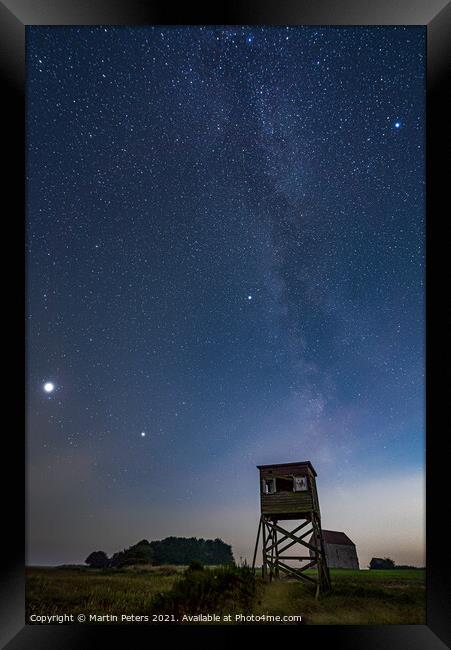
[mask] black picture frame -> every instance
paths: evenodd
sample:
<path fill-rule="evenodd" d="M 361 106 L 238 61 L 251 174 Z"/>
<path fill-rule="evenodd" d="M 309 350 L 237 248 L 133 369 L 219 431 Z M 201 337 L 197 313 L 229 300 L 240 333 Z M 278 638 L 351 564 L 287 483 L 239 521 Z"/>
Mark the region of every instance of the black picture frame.
<path fill-rule="evenodd" d="M 23 404 L 14 415 L 14 435 L 8 434 L 7 463 L 12 470 L 2 502 L 5 543 L 2 579 L 0 583 L 1 645 L 9 650 L 102 647 L 116 644 L 139 648 L 152 642 L 155 634 L 164 634 L 167 642 L 188 645 L 195 641 L 198 647 L 227 645 L 239 636 L 264 633 L 266 641 L 293 635 L 297 643 L 326 644 L 354 649 L 388 648 L 440 650 L 451 644 L 449 570 L 446 574 L 446 545 L 443 538 L 444 495 L 449 494 L 446 484 L 449 463 L 445 453 L 447 437 L 443 435 L 444 428 L 431 426 L 440 404 L 430 367 L 435 359 L 442 365 L 443 347 L 434 344 L 440 338 L 430 315 L 432 294 L 443 271 L 438 264 L 447 257 L 431 256 L 431 241 L 440 239 L 436 229 L 446 189 L 447 170 L 440 161 L 447 130 L 449 135 L 449 105 L 446 101 L 445 75 L 449 68 L 451 45 L 451 5 L 444 0 L 375 0 L 371 3 L 360 0 L 253 0 L 233 1 L 205 7 L 188 4 L 175 7 L 168 2 L 139 0 L 4 0 L 0 5 L 0 67 L 3 84 L 3 123 L 12 141 L 6 150 L 7 160 L 3 194 L 16 216 L 13 221 L 19 254 L 15 258 L 25 267 L 23 248 L 24 229 L 25 179 L 24 173 L 25 111 L 25 26 L 30 25 L 204 25 L 424 25 L 427 29 L 427 323 L 426 439 L 427 459 L 426 517 L 427 539 L 427 625 L 347 626 L 327 626 L 177 627 L 56 625 L 52 626 L 25 625 L 24 570 L 25 562 L 24 541 L 25 469 Z M 9 307 L 18 316 L 14 334 L 23 334 L 23 303 L 20 290 L 13 292 Z"/>

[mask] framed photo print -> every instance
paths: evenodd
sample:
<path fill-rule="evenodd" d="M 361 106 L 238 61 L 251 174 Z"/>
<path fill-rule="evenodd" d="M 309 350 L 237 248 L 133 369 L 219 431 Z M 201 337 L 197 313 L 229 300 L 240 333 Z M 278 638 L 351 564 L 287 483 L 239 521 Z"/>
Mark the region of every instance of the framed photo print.
<path fill-rule="evenodd" d="M 27 515 L 10 539 L 9 568 L 1 605 L 5 610 L 4 642 L 6 649 L 87 647 L 136 638 L 147 645 L 157 635 L 179 644 L 202 638 L 205 644 L 231 642 L 240 634 L 292 636 L 302 643 L 332 643 L 348 648 L 444 648 L 449 638 L 438 494 L 444 491 L 444 441 L 427 424 L 432 397 L 426 373 L 426 232 L 439 190 L 437 156 L 446 114 L 442 100 L 446 57 L 449 52 L 449 8 L 442 2 L 361 5 L 357 3 L 246 3 L 202 11 L 192 6 L 179 12 L 155 3 L 10 2 L 2 2 L 2 62 L 11 135 L 9 175 L 24 191 L 23 231 L 25 282 L 25 417 L 23 438 L 17 432 L 8 463 L 18 463 L 7 509 Z"/>

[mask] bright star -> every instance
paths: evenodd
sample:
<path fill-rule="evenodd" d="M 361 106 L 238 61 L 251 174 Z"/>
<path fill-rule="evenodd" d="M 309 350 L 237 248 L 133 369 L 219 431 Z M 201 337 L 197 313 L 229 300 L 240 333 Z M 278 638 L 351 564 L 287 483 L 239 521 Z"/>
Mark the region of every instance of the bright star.
<path fill-rule="evenodd" d="M 252 300 L 252 295 L 248 295 L 248 300 Z"/>
<path fill-rule="evenodd" d="M 397 122 L 396 122 L 394 126 L 396 127 L 394 128 L 400 128 L 401 125 L 399 121 Z"/>
<path fill-rule="evenodd" d="M 145 437 L 146 435 L 147 434 L 143 431 L 142 433 L 141 431 L 141 437 Z"/>
<path fill-rule="evenodd" d="M 51 382 L 46 382 L 44 385 L 44 391 L 48 393 L 50 393 L 54 391 L 55 387 L 53 383 Z"/>

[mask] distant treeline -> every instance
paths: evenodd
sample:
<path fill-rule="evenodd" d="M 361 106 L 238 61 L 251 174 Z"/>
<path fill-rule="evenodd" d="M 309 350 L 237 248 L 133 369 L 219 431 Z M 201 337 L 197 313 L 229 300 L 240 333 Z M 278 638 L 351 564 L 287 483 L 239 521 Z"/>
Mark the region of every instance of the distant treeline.
<path fill-rule="evenodd" d="M 404 570 L 418 569 L 418 567 L 407 565 L 396 565 L 392 559 L 388 558 L 372 558 L 368 568 L 375 570 L 385 570 L 389 569 Z"/>
<path fill-rule="evenodd" d="M 195 538 L 169 537 L 162 540 L 149 542 L 145 539 L 130 547 L 114 554 L 110 559 L 104 551 L 95 551 L 86 558 L 85 563 L 94 568 L 119 567 L 141 564 L 161 565 L 165 564 L 188 565 L 193 561 L 198 561 L 205 565 L 221 565 L 234 563 L 231 545 L 224 543 L 221 539 L 209 540 Z"/>
<path fill-rule="evenodd" d="M 395 568 L 397 570 L 410 570 L 415 569 L 413 570 L 423 569 L 424 571 L 425 567 L 421 567 L 408 565 L 395 565 L 394 569 Z"/>

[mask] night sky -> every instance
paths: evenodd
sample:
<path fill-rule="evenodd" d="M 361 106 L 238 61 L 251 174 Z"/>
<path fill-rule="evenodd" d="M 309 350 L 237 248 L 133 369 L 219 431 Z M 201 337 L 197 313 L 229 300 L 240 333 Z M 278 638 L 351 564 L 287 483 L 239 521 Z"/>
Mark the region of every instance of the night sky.
<path fill-rule="evenodd" d="M 374 556 L 391 556 L 396 562 L 424 565 L 424 411 L 425 28 L 205 27 L 27 27 L 27 339 L 28 563 L 83 562 L 90 550 L 116 551 L 138 541 L 174 535 L 220 538 L 232 544 L 235 558 L 252 556 L 259 515 L 258 464 L 310 460 L 317 471 L 323 528 L 345 531 L 356 544 L 362 567 Z"/>

